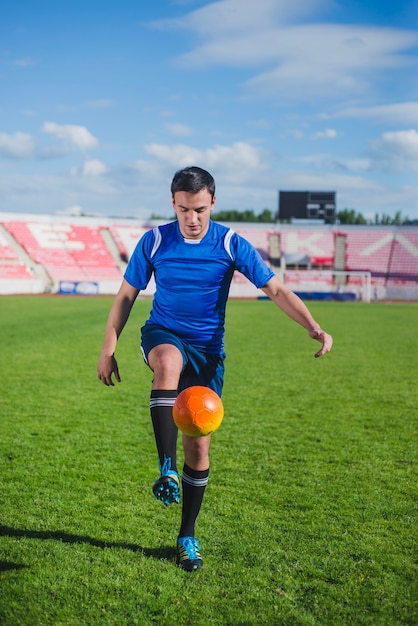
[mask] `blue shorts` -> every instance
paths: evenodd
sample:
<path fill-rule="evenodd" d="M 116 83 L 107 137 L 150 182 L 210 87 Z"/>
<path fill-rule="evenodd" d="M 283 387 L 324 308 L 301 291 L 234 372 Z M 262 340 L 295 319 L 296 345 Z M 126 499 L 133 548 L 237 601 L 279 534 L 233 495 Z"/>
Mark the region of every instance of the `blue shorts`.
<path fill-rule="evenodd" d="M 183 357 L 183 369 L 179 381 L 178 392 L 191 386 L 200 385 L 209 387 L 221 397 L 224 380 L 224 361 L 226 357 L 225 353 L 217 354 L 211 354 L 195 348 L 195 347 L 179 338 L 176 334 L 162 327 L 152 324 L 146 324 L 141 329 L 141 350 L 146 364 L 148 365 L 148 355 L 151 350 L 158 345 L 165 344 L 171 344 L 178 348 Z"/>

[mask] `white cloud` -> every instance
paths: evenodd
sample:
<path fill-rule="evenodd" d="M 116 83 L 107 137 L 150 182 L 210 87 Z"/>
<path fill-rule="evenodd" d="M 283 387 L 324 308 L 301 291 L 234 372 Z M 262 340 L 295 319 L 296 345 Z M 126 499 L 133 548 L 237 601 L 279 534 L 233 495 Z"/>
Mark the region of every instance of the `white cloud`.
<path fill-rule="evenodd" d="M 348 175 L 344 173 L 327 172 L 329 173 L 319 172 L 315 173 L 303 171 L 287 171 L 286 176 L 287 188 L 298 189 L 323 190 L 325 189 L 341 191 L 347 195 L 348 192 L 369 191 L 375 191 L 383 188 L 378 184 L 360 176 Z"/>
<path fill-rule="evenodd" d="M 13 136 L 5 133 L 0 133 L 0 154 L 6 157 L 20 159 L 27 158 L 33 156 L 35 149 L 35 143 L 31 135 L 21 132 L 16 132 Z"/>
<path fill-rule="evenodd" d="M 333 115 L 328 117 L 342 118 L 369 119 L 388 122 L 397 122 L 407 124 L 418 124 L 418 101 L 403 102 L 384 105 L 368 106 L 345 107 Z"/>
<path fill-rule="evenodd" d="M 187 136 L 191 135 L 193 131 L 192 128 L 186 125 L 179 123 L 173 123 L 169 124 L 165 124 L 168 131 L 174 135 L 179 136 Z"/>
<path fill-rule="evenodd" d="M 334 160 L 337 167 L 344 170 L 353 171 L 367 171 L 371 169 L 371 163 L 370 159 L 366 158 L 339 158 Z"/>
<path fill-rule="evenodd" d="M 107 172 L 108 172 L 108 168 L 105 163 L 99 160 L 89 160 L 84 163 L 82 170 L 82 175 L 87 176 L 99 176 Z"/>
<path fill-rule="evenodd" d="M 230 177 L 232 182 L 245 179 L 249 171 L 253 172 L 264 168 L 260 150 L 245 142 L 237 142 L 229 146 L 218 144 L 212 147 L 201 150 L 182 144 L 173 146 L 158 144 L 150 144 L 145 147 L 146 152 L 160 160 L 161 162 L 172 165 L 176 169 L 189 165 L 196 165 L 210 170 L 215 169 Z"/>
<path fill-rule="evenodd" d="M 318 154 L 311 154 L 300 157 L 296 160 L 300 163 L 303 163 L 316 168 L 330 168 L 331 164 L 331 159 L 329 154 L 316 153 Z"/>
<path fill-rule="evenodd" d="M 333 171 L 366 171 L 370 169 L 370 159 L 364 158 L 359 158 L 357 159 L 336 157 L 329 154 L 324 154 L 320 153 L 318 154 L 314 154 L 306 155 L 297 159 L 298 162 L 303 163 L 318 169 L 322 169 L 326 172 Z"/>
<path fill-rule="evenodd" d="M 305 136 L 305 132 L 299 129 L 292 129 L 288 131 L 291 136 L 299 140 L 304 138 Z"/>
<path fill-rule="evenodd" d="M 331 128 L 328 128 L 322 131 L 318 131 L 311 135 L 311 139 L 332 139 L 336 138 L 338 134 L 336 130 Z"/>
<path fill-rule="evenodd" d="M 153 22 L 151 26 L 161 29 L 185 29 L 193 31 L 203 37 L 215 37 L 229 35 L 238 32 L 249 32 L 253 30 L 262 30 L 268 28 L 273 22 L 288 23 L 294 20 L 304 18 L 321 7 L 331 4 L 329 0 L 304 0 L 304 2 L 288 2 L 276 0 L 258 0 L 255 4 L 254 0 L 219 0 L 210 3 L 181 17 L 181 19 L 165 19 Z"/>
<path fill-rule="evenodd" d="M 269 129 L 273 126 L 270 120 L 262 118 L 260 118 L 260 119 L 248 122 L 248 126 L 263 130 Z"/>
<path fill-rule="evenodd" d="M 374 164 L 378 169 L 400 171 L 418 171 L 418 132 L 414 129 L 386 132 L 385 131 L 380 138 L 371 142 L 371 147 L 370 151 Z"/>
<path fill-rule="evenodd" d="M 98 140 L 83 126 L 73 125 L 60 125 L 53 122 L 46 122 L 43 126 L 43 130 L 44 132 L 73 145 L 82 151 L 85 151 L 97 147 L 99 144 Z"/>
<path fill-rule="evenodd" d="M 418 159 L 418 133 L 414 128 L 406 131 L 386 132 L 382 135 L 382 141 L 393 149 L 398 154 L 404 158 Z"/>
<path fill-rule="evenodd" d="M 286 30 L 276 29 L 257 37 L 257 41 L 240 41 L 238 47 L 248 45 L 246 55 L 256 46 L 260 47 L 258 54 L 260 63 L 268 61 L 272 67 L 248 80 L 246 86 L 251 90 L 266 95 L 279 95 L 289 98 L 299 96 L 338 98 L 345 94 L 352 96 L 366 92 L 378 79 L 381 70 L 395 69 L 408 65 L 408 56 L 402 57 L 401 51 L 418 43 L 418 34 L 391 29 L 336 25 L 317 25 L 313 24 L 287 28 Z M 263 49 L 265 58 L 261 58 Z"/>
<path fill-rule="evenodd" d="M 40 147 L 38 151 L 37 156 L 40 160 L 61 158 L 64 157 L 70 153 L 70 147 L 67 145 L 55 145 L 53 146 L 44 146 Z"/>
<path fill-rule="evenodd" d="M 241 141 L 242 142 L 236 142 L 230 146 L 217 145 L 206 150 L 207 159 L 210 167 L 222 168 L 226 172 L 234 172 L 235 177 L 241 179 L 250 170 L 255 172 L 260 169 L 264 169 L 262 157 L 260 150 L 249 144 Z"/>
<path fill-rule="evenodd" d="M 195 164 L 202 159 L 202 151 L 183 144 L 179 144 L 172 146 L 153 143 L 155 144 L 149 144 L 144 146 L 146 153 L 171 166 L 176 169 L 185 166 Z"/>
<path fill-rule="evenodd" d="M 367 92 L 381 78 L 381 73 L 412 65 L 413 59 L 406 53 L 418 43 L 418 32 L 389 28 L 371 26 L 317 23 L 307 21 L 307 17 L 324 6 L 331 6 L 331 2 L 310 1 L 289 3 L 273 0 L 219 0 L 185 15 L 179 20 L 163 20 L 152 25 L 162 28 L 187 29 L 197 37 L 198 44 L 187 52 L 177 57 L 177 62 L 187 67 L 219 65 L 237 67 L 254 68 L 253 75 L 243 84 L 249 91 L 258 95 L 292 98 L 298 96 L 338 98 L 344 93 L 351 96 Z M 296 26 L 297 19 L 302 23 Z"/>

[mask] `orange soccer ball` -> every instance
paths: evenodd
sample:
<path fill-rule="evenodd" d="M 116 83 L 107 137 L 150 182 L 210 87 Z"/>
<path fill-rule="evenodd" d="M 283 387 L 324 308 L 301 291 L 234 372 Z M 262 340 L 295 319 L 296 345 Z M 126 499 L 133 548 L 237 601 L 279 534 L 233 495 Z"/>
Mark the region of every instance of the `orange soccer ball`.
<path fill-rule="evenodd" d="M 178 428 L 184 433 L 193 437 L 201 437 L 212 433 L 217 430 L 221 423 L 224 415 L 224 410 L 222 400 L 214 391 L 207 387 L 203 386 L 192 386 L 184 390 L 178 395 L 173 408 L 173 419 Z"/>

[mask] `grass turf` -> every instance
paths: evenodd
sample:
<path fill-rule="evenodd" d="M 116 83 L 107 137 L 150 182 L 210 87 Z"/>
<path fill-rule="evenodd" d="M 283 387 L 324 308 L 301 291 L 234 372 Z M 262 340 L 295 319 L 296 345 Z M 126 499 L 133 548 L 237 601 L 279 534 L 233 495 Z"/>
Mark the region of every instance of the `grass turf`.
<path fill-rule="evenodd" d="M 95 369 L 111 298 L 10 297 L 0 301 L 2 388 L 0 410 L 0 624 L 5 625 L 205 625 L 418 624 L 418 599 L 416 548 L 417 498 L 417 306 L 397 304 L 310 303 L 314 316 L 335 338 L 334 352 L 319 360 L 312 357 L 318 345 L 268 301 L 229 302 L 227 314 L 225 420 L 213 438 L 211 475 L 197 529 L 203 547 L 204 569 L 191 575 L 174 567 L 174 548 L 181 508 L 165 508 L 151 496 L 151 485 L 158 471 L 148 407 L 151 374 L 138 357 L 139 329 L 149 310 L 149 301 L 138 301 L 120 340 L 118 355 L 122 383 L 109 390 L 96 380 Z"/>

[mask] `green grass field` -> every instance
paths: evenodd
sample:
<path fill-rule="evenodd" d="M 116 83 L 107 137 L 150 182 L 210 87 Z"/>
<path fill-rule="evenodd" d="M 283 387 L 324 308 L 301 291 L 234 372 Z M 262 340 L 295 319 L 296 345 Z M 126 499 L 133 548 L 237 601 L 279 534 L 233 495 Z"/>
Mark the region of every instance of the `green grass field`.
<path fill-rule="evenodd" d="M 202 543 L 204 569 L 190 574 L 176 568 L 174 547 L 180 518 L 180 507 L 165 508 L 152 497 L 151 486 L 158 472 L 148 405 L 151 375 L 139 356 L 139 328 L 149 311 L 149 300 L 138 301 L 119 343 L 118 355 L 122 384 L 108 389 L 96 380 L 96 366 L 111 298 L 33 297 L 1 297 L 0 302 L 1 345 L 0 462 L 0 620 L 1 626 L 235 625 L 379 625 L 418 624 L 417 521 L 418 306 L 409 304 L 310 303 L 314 316 L 334 337 L 334 352 L 318 360 L 312 357 L 319 345 L 268 301 L 229 302 L 226 345 L 225 420 L 213 438 L 211 475 L 196 532 Z"/>

